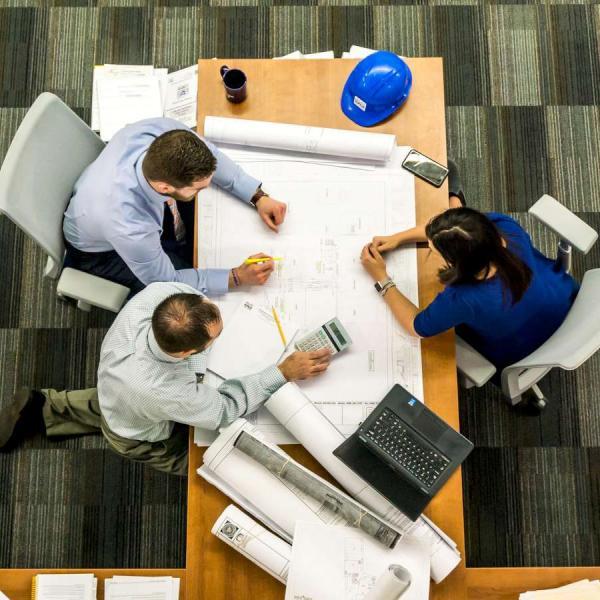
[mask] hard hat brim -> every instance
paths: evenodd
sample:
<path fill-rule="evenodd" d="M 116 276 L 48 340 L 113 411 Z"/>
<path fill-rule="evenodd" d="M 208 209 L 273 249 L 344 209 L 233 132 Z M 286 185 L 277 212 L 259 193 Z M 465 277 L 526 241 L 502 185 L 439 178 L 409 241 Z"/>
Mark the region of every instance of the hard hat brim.
<path fill-rule="evenodd" d="M 343 112 L 349 119 L 361 126 L 366 127 L 371 127 L 383 121 L 396 112 L 403 102 L 393 106 L 385 110 L 373 112 L 363 111 L 354 104 L 352 95 L 348 89 L 348 85 L 345 85 L 343 91 L 340 104 Z"/>

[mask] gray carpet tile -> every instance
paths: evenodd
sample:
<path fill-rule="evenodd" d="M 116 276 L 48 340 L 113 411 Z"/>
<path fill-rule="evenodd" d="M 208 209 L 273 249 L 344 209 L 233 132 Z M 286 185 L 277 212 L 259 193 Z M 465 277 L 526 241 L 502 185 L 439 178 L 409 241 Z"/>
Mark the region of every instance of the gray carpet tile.
<path fill-rule="evenodd" d="M 306 53 L 333 49 L 338 55 L 352 44 L 387 49 L 406 56 L 444 56 L 448 152 L 462 170 L 468 203 L 482 210 L 507 212 L 524 224 L 541 250 L 552 255 L 557 239 L 527 215 L 527 209 L 542 193 L 550 193 L 600 230 L 600 5 L 594 0 L 209 0 L 0 0 L 0 160 L 28 107 L 42 90 L 54 92 L 89 122 L 93 65 L 104 63 L 150 63 L 173 70 L 193 64 L 197 58 L 273 57 L 298 49 Z M 597 395 L 600 383 L 600 357 L 594 357 L 575 372 L 553 371 L 541 384 L 551 403 L 543 417 L 525 417 L 506 403 L 495 387 L 460 392 L 461 429 L 477 446 L 463 468 L 467 551 L 469 566 L 600 564 L 600 411 Z M 49 442 L 38 432 L 12 453 L 0 454 L 0 532 L 0 567 L 183 566 L 185 559 L 185 482 L 123 460 L 108 450 L 100 435 Z M 53 282 L 41 279 L 45 258 L 35 244 L 4 218 L 0 218 L 0 365 L 0 406 L 7 404 L 17 386 L 93 387 L 100 345 L 114 315 L 96 309 L 87 315 L 55 297 Z M 600 265 L 600 243 L 586 257 L 574 256 L 575 276 Z"/>

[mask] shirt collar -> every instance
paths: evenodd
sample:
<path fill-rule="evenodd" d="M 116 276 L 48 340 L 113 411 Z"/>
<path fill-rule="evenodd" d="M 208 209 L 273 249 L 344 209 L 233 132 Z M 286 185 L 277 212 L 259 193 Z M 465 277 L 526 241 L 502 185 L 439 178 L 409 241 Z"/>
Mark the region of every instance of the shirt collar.
<path fill-rule="evenodd" d="M 139 186 L 146 197 L 153 202 L 162 204 L 169 199 L 155 191 L 151 186 L 145 177 L 142 168 L 143 161 L 147 153 L 143 153 L 138 159 L 135 166 L 136 175 Z"/>
<path fill-rule="evenodd" d="M 184 358 L 178 358 L 171 355 L 163 351 L 158 344 L 155 338 L 152 328 L 150 326 L 148 333 L 148 345 L 151 352 L 155 357 L 161 361 L 175 363 L 184 360 Z"/>

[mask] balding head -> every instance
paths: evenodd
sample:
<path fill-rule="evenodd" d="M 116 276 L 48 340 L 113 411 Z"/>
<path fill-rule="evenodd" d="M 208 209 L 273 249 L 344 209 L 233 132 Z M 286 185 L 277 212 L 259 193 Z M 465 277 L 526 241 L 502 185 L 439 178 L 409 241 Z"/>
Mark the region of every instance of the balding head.
<path fill-rule="evenodd" d="M 218 336 L 222 328 L 220 312 L 216 305 L 208 301 L 202 296 L 195 294 L 179 293 L 168 297 L 157 306 L 152 316 L 152 329 L 156 340 L 161 349 L 170 354 L 175 355 L 202 351 Z"/>

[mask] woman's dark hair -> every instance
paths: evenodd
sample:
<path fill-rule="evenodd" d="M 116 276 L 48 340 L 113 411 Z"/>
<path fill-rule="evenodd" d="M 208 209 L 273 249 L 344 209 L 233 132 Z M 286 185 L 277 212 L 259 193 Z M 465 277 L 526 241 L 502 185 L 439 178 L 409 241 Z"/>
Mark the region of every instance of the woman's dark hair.
<path fill-rule="evenodd" d="M 512 304 L 518 303 L 531 283 L 532 273 L 529 267 L 516 255 L 503 245 L 501 235 L 491 220 L 481 212 L 467 207 L 448 209 L 431 220 L 426 227 L 425 232 L 427 237 L 446 262 L 447 266 L 439 270 L 439 280 L 445 284 L 477 283 L 481 280 L 477 276 L 482 273 L 486 277 L 492 265 L 496 267 L 496 273 L 503 285 L 504 289 L 510 292 Z"/>

